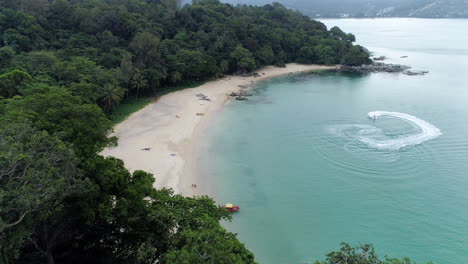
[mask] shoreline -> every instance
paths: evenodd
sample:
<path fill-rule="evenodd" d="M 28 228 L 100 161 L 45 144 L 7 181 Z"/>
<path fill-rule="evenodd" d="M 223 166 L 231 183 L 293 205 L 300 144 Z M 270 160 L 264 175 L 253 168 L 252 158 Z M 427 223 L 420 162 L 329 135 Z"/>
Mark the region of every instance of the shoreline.
<path fill-rule="evenodd" d="M 119 138 L 117 147 L 107 148 L 100 153 L 104 156 L 112 156 L 123 160 L 127 169 L 131 171 L 138 170 L 143 170 L 153 174 L 156 179 L 154 188 L 172 188 L 176 194 L 181 194 L 185 196 L 193 196 L 204 195 L 198 187 L 193 188 L 191 184 L 202 185 L 203 179 L 197 175 L 195 155 L 196 146 L 200 139 L 201 132 L 208 127 L 209 121 L 231 98 L 228 94 L 232 92 L 237 92 L 245 86 L 249 87 L 258 82 L 292 73 L 296 73 L 335 69 L 335 66 L 313 65 L 305 65 L 292 63 L 283 68 L 270 66 L 257 70 L 260 75 L 256 77 L 229 76 L 209 82 L 197 87 L 176 91 L 163 96 L 148 105 L 141 110 L 134 113 L 125 120 L 114 127 L 113 135 Z M 201 100 L 200 94 L 204 95 L 212 101 Z M 149 147 L 149 151 L 143 150 Z"/>

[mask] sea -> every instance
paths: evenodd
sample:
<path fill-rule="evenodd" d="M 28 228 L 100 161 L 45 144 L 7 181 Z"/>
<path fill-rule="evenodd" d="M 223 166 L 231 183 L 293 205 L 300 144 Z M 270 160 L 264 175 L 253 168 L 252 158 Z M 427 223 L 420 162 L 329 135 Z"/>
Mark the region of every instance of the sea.
<path fill-rule="evenodd" d="M 244 102 L 232 101 L 214 118 L 197 149 L 200 175 L 218 204 L 233 203 L 241 207 L 230 222 L 222 223 L 228 230 L 238 234 L 239 239 L 253 252 L 259 264 L 303 264 L 325 259 L 328 252 L 340 250 L 340 243 L 345 242 L 352 245 L 373 244 L 379 257 L 409 257 L 417 263 L 452 264 L 468 264 L 468 19 L 428 19 L 392 18 L 388 19 L 358 19 L 322 20 L 328 27 L 339 26 L 343 31 L 354 33 L 357 43 L 366 47 L 376 56 L 386 56 L 385 62 L 411 66 L 412 70 L 429 71 L 424 75 L 410 76 L 399 73 L 346 74 L 330 72 L 321 72 L 276 78 L 256 84 L 252 90 L 253 96 Z"/>

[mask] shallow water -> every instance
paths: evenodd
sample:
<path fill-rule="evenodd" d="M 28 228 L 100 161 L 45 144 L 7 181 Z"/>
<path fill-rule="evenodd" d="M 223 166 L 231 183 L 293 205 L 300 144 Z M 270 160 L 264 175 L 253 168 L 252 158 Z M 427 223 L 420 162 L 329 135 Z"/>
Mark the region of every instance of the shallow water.
<path fill-rule="evenodd" d="M 421 263 L 432 260 L 436 264 L 468 264 L 468 20 L 388 19 L 362 20 L 324 20 L 328 26 L 338 25 L 345 31 L 354 33 L 360 42 L 378 55 L 389 56 L 389 62 L 407 64 L 418 70 L 430 70 L 426 76 L 411 76 L 383 73 L 360 76 L 326 73 L 279 78 L 261 83 L 255 87 L 255 96 L 246 102 L 233 102 L 223 109 L 206 133 L 209 140 L 199 146 L 203 177 L 219 203 L 232 202 L 241 206 L 232 223 L 226 223 L 228 229 L 239 234 L 239 238 L 254 252 L 260 263 L 310 263 L 339 248 L 339 242 L 362 243 L 374 243 L 379 254 L 399 257 L 408 256 Z M 405 115 L 380 116 L 374 120 L 367 115 L 372 111 L 398 112 Z"/>

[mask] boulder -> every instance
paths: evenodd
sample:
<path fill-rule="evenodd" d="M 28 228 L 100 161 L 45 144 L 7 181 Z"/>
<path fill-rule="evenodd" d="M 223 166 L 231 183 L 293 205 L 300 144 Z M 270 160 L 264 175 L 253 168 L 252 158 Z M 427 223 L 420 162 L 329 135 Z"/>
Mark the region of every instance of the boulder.
<path fill-rule="evenodd" d="M 386 59 L 386 57 L 384 56 L 380 56 L 378 57 L 374 57 L 373 60 L 376 61 L 382 61 Z"/>
<path fill-rule="evenodd" d="M 240 101 L 244 101 L 248 100 L 248 98 L 244 96 L 236 96 L 236 100 Z"/>
<path fill-rule="evenodd" d="M 405 74 L 409 76 L 424 75 L 428 73 L 429 73 L 429 71 L 425 71 L 411 70 L 407 70 L 403 72 Z"/>
<path fill-rule="evenodd" d="M 338 71 L 344 72 L 357 73 L 364 73 L 383 72 L 387 72 L 391 73 L 396 72 L 402 72 L 409 69 L 410 67 L 408 66 L 396 64 L 389 64 L 378 62 L 374 62 L 374 63 L 366 65 L 356 66 L 348 66 L 344 65 L 339 68 Z"/>

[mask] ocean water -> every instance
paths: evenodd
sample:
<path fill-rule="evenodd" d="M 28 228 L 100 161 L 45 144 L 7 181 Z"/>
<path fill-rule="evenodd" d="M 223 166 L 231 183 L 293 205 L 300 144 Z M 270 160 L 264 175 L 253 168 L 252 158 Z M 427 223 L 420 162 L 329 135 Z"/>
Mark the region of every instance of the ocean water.
<path fill-rule="evenodd" d="M 429 74 L 422 76 L 382 73 L 366 75 L 339 74 L 326 72 L 273 79 L 257 85 L 253 90 L 254 96 L 248 102 L 230 102 L 214 120 L 198 149 L 200 170 L 205 186 L 220 204 L 231 201 L 242 208 L 225 227 L 237 234 L 262 264 L 309 263 L 324 258 L 326 253 L 338 249 L 341 242 L 374 244 L 380 256 L 410 257 L 419 263 L 450 264 L 468 263 L 468 20 L 390 19 L 363 19 L 359 20 L 324 20 L 328 26 L 339 25 L 344 31 L 355 33 L 359 43 L 367 47 L 378 56 L 388 56 L 387 62 L 406 64 L 417 70 L 429 70 Z"/>

